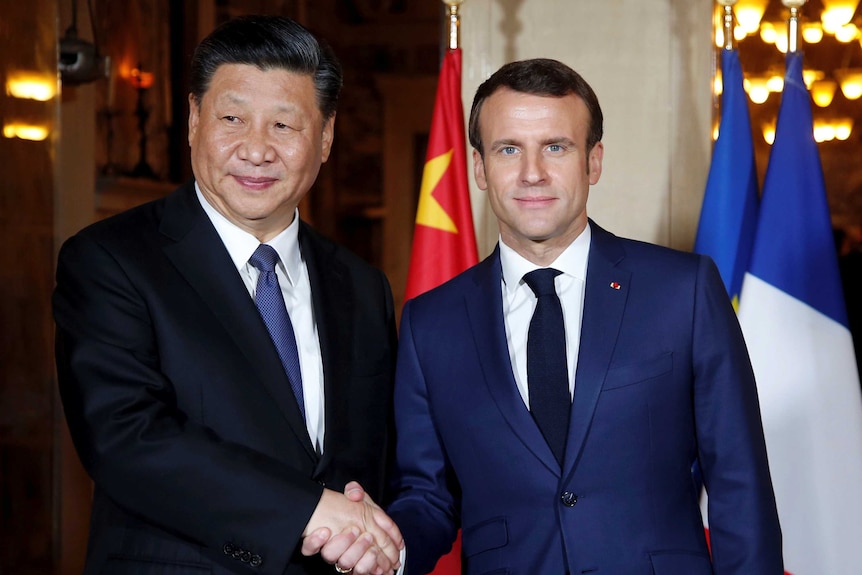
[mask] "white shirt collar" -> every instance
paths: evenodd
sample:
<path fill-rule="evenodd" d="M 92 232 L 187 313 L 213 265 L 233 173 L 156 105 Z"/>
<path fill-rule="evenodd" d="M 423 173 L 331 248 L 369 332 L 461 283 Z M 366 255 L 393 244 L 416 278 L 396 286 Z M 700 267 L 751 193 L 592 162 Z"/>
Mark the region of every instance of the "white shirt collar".
<path fill-rule="evenodd" d="M 547 267 L 555 268 L 564 274 L 585 281 L 586 277 L 588 258 L 591 239 L 591 229 L 589 223 L 578 237 Z M 506 288 L 510 293 L 517 289 L 521 283 L 524 275 L 540 267 L 525 258 L 503 242 L 501 237 L 499 241 L 503 281 Z"/>
<path fill-rule="evenodd" d="M 196 194 L 201 205 L 216 229 L 237 269 L 240 270 L 248 264 L 248 260 L 260 244 L 259 240 L 251 234 L 240 228 L 226 218 L 211 205 L 203 195 L 195 181 Z M 266 243 L 274 248 L 279 255 L 287 277 L 292 285 L 296 285 L 300 276 L 302 260 L 298 242 L 299 220 L 299 212 L 297 207 L 292 223 L 277 236 Z"/>

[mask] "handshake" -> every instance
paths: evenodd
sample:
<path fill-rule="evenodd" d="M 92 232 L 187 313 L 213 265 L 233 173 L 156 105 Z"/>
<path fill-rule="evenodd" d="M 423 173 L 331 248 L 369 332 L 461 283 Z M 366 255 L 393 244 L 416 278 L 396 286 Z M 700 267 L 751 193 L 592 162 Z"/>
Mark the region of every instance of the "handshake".
<path fill-rule="evenodd" d="M 343 494 L 325 488 L 322 496 L 303 533 L 302 554 L 308 556 L 319 553 L 325 562 L 333 564 L 338 573 L 354 573 L 358 575 L 386 575 L 398 569 L 401 564 L 401 552 L 404 548 L 403 537 L 395 523 L 365 492 L 358 482 L 349 482 Z"/>

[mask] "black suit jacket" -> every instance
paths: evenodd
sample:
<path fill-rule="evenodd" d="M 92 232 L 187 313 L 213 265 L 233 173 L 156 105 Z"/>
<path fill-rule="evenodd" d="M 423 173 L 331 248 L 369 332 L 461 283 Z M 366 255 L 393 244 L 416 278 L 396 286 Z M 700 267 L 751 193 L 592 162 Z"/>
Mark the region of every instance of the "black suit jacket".
<path fill-rule="evenodd" d="M 392 380 L 396 339 L 391 291 L 384 275 L 302 223 L 298 242 L 309 273 L 324 370 L 326 432 L 323 456 L 315 453 L 285 373 L 263 323 L 220 238 L 201 207 L 190 181 L 171 195 L 90 226 L 67 241 L 60 251 L 53 305 L 57 329 L 56 354 L 60 393 L 74 444 L 95 486 L 86 573 L 332 573 L 319 558 L 303 558 L 298 551 L 301 534 L 325 486 L 340 491 L 348 480 L 359 480 L 376 501 L 381 499 L 390 436 Z"/>

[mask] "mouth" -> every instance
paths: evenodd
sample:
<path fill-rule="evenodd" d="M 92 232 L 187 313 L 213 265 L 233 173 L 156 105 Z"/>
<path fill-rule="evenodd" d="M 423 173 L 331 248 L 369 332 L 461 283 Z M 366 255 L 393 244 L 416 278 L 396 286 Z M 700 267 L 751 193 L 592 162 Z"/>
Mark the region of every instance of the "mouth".
<path fill-rule="evenodd" d="M 518 204 L 527 208 L 542 208 L 550 205 L 557 200 L 557 198 L 548 196 L 538 196 L 534 197 L 521 197 L 515 199 Z"/>
<path fill-rule="evenodd" d="M 278 181 L 277 178 L 257 176 L 245 176 L 233 175 L 234 178 L 242 187 L 253 190 L 262 190 L 269 187 Z"/>

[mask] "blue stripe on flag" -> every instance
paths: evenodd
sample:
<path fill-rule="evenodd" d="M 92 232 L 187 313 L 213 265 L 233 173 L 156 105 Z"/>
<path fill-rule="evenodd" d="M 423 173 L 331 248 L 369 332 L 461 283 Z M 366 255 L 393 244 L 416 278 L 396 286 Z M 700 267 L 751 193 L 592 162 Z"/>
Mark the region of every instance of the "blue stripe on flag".
<path fill-rule="evenodd" d="M 743 87 L 743 74 L 737 50 L 722 50 L 722 72 L 723 90 L 721 100 L 721 118 L 718 138 L 714 147 L 694 248 L 695 252 L 711 256 L 717 265 L 729 295 L 733 300 L 739 296 L 744 275 L 749 263 L 757 223 L 758 203 L 757 177 L 747 97 Z"/>
<path fill-rule="evenodd" d="M 803 80 L 803 53 L 793 53 L 787 55 L 784 88 L 778 116 L 775 139 L 766 173 L 757 232 L 750 268 L 752 274 L 847 327 L 847 320 L 820 157 L 814 137 L 810 97 Z"/>

